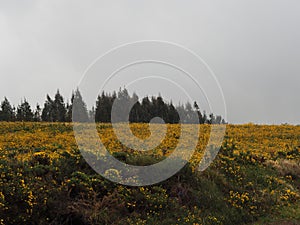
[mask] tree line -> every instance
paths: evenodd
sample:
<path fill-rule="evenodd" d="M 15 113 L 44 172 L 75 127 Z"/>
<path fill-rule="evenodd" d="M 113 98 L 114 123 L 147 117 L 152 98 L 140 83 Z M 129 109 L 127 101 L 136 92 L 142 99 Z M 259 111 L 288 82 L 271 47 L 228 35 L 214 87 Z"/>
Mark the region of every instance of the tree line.
<path fill-rule="evenodd" d="M 25 98 L 21 102 L 17 107 L 12 106 L 6 96 L 1 103 L 0 112 L 0 121 L 27 121 L 42 122 L 69 122 L 73 121 L 86 122 L 104 122 L 108 123 L 113 122 L 125 122 L 148 123 L 155 117 L 160 117 L 167 123 L 175 124 L 180 122 L 181 123 L 219 124 L 226 124 L 225 120 L 220 116 L 216 116 L 212 113 L 207 116 L 206 111 L 201 112 L 197 102 L 192 103 L 181 104 L 174 106 L 172 102 L 166 102 L 161 95 L 157 96 L 145 97 L 140 100 L 136 93 L 129 95 L 127 89 L 120 88 L 118 92 L 108 93 L 102 92 L 97 98 L 95 106 L 88 110 L 86 105 L 78 88 L 72 94 L 70 102 L 65 102 L 64 98 L 58 90 L 52 99 L 47 93 L 43 108 L 38 104 L 33 109 Z M 74 105 L 76 110 L 72 112 Z"/>

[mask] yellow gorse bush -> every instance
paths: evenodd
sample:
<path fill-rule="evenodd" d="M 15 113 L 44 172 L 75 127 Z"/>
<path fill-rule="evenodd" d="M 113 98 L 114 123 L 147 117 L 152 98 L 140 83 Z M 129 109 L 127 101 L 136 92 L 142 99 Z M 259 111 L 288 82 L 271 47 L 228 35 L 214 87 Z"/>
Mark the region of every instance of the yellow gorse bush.
<path fill-rule="evenodd" d="M 110 204 L 116 204 L 121 208 L 130 211 L 140 210 L 146 216 L 142 218 L 128 218 L 122 222 L 134 224 L 144 224 L 152 219 L 167 216 L 162 213 L 171 203 L 175 205 L 187 201 L 194 201 L 189 196 L 192 192 L 186 185 L 164 188 L 160 187 L 139 187 L 134 189 L 118 186 L 115 191 L 111 191 L 112 184 L 102 181 L 99 177 L 89 176 L 79 171 L 82 167 L 70 168 L 74 165 L 78 166 L 83 160 L 78 150 L 71 123 L 25 123 L 19 122 L 13 123 L 1 122 L 0 127 L 0 160 L 7 163 L 18 162 L 16 167 L 8 167 L 11 165 L 0 164 L 0 186 L 8 188 L 0 191 L 0 211 L 5 212 L 11 209 L 7 202 L 16 199 L 23 204 L 19 207 L 26 210 L 20 214 L 17 221 L 27 224 L 36 209 L 43 207 L 47 212 L 51 195 L 47 193 L 65 192 L 69 197 L 76 196 L 91 198 L 97 188 L 104 192 L 110 190 L 100 203 L 96 201 L 93 206 L 96 215 L 98 207 L 110 207 Z M 206 178 L 217 176 L 226 191 L 221 200 L 239 212 L 245 210 L 255 216 L 259 216 L 265 209 L 264 202 L 266 198 L 277 207 L 296 203 L 300 200 L 299 192 L 292 184 L 300 175 L 299 155 L 300 137 L 300 126 L 285 125 L 277 126 L 246 124 L 248 125 L 227 125 L 226 133 L 220 154 L 212 166 L 216 171 L 209 171 Z M 147 155 L 161 157 L 168 157 L 177 146 L 182 126 L 168 123 L 166 136 L 155 139 L 156 147 L 149 151 L 135 151 L 120 142 L 110 124 L 97 124 L 98 135 L 103 144 L 110 153 L 125 153 L 135 155 Z M 196 204 L 192 206 L 182 205 L 179 211 L 187 212 L 183 214 L 176 214 L 174 223 L 183 224 L 201 224 L 205 221 L 209 224 L 223 224 L 224 216 L 205 214 Z M 211 125 L 200 125 L 200 131 L 197 145 L 189 164 L 193 173 L 199 175 L 196 169 L 202 157 L 210 136 Z M 147 139 L 150 135 L 149 124 L 130 124 L 131 132 L 140 139 Z M 280 174 L 262 174 L 263 179 L 258 190 L 255 169 L 260 166 L 271 167 Z M 81 206 L 86 209 L 91 206 L 86 201 L 76 202 L 67 209 L 80 212 L 81 208 L 75 208 Z M 73 171 L 68 174 L 58 167 L 58 160 L 69 160 L 74 164 L 67 165 L 63 169 Z M 105 172 L 110 176 L 122 176 L 119 171 L 112 169 Z M 87 148 L 93 150 L 95 147 L 92 142 L 87 141 Z M 182 146 L 188 146 L 192 140 L 185 139 Z M 158 124 L 153 126 L 155 132 L 162 128 Z M 146 141 L 144 149 L 153 144 Z M 0 218 L 0 224 L 4 224 L 5 218 Z M 114 195 L 118 196 L 118 200 L 112 199 Z M 183 178 L 178 175 L 178 182 Z M 102 184 L 93 186 L 97 182 Z M 138 195 L 138 199 L 131 197 Z M 104 218 L 111 222 L 109 217 Z M 15 197 L 9 194 L 14 193 Z M 28 177 L 29 173 L 33 177 Z M 11 186 L 8 182 L 13 182 Z M 89 214 L 89 218 L 94 215 Z M 45 218 L 45 222 L 50 218 Z M 98 195 L 102 195 L 101 191 Z"/>

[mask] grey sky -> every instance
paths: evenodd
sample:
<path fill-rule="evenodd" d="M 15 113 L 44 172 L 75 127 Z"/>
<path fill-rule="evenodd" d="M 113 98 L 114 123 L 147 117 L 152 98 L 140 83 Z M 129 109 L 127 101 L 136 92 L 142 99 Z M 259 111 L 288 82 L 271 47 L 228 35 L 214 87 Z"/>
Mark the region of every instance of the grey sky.
<path fill-rule="evenodd" d="M 65 97 L 70 97 L 71 92 L 78 84 L 86 68 L 95 58 L 116 46 L 129 42 L 147 39 L 170 41 L 185 46 L 200 55 L 214 71 L 222 87 L 226 102 L 229 122 L 238 123 L 254 122 L 259 123 L 289 123 L 300 124 L 300 103 L 298 91 L 300 82 L 300 2 L 296 0 L 235 0 L 179 1 L 175 0 L 165 1 L 74 1 L 54 0 L 50 1 L 40 0 L 20 1 L 13 0 L 0 2 L 0 99 L 6 96 L 15 105 L 19 103 L 22 97 L 26 97 L 31 104 L 44 103 L 46 93 L 53 95 L 58 87 Z"/>

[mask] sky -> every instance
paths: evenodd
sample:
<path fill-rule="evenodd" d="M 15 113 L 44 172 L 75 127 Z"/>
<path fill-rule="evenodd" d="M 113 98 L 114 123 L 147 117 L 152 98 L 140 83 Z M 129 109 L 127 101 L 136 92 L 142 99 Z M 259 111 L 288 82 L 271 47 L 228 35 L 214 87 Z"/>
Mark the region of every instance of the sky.
<path fill-rule="evenodd" d="M 231 123 L 240 123 L 279 124 L 283 123 L 300 124 L 300 100 L 298 92 L 300 81 L 300 2 L 296 0 L 204 0 L 181 1 L 177 0 L 156 1 L 124 0 L 120 1 L 36 0 L 19 1 L 15 0 L 6 1 L 2 0 L 0 6 L 0 99 L 7 97 L 13 105 L 18 105 L 24 96 L 33 106 L 37 103 L 43 104 L 47 93 L 53 96 L 58 88 L 66 100 L 70 98 L 72 91 L 79 85 L 84 73 L 94 60 L 116 46 L 143 40 L 157 40 L 174 43 L 185 47 L 200 56 L 213 71 L 224 95 L 227 121 Z M 167 88 L 162 85 L 161 95 L 165 90 L 169 98 L 175 101 L 183 101 L 174 88 Z M 150 85 L 142 82 L 134 87 L 139 95 L 152 94 L 145 91 Z M 110 84 L 111 89 L 118 89 L 121 83 Z M 159 85 L 152 85 L 152 90 L 159 91 Z M 193 99 L 200 101 L 196 95 L 191 93 Z M 188 91 L 194 93 L 192 85 Z"/>

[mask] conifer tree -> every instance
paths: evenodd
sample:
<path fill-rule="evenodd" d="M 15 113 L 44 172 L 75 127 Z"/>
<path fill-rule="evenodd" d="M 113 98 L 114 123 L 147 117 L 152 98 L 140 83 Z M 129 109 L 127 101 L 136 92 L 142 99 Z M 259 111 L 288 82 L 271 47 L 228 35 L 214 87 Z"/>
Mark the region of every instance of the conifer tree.
<path fill-rule="evenodd" d="M 11 105 L 7 98 L 5 97 L 1 104 L 0 117 L 0 121 L 13 121 L 15 120 L 15 116 L 14 109 Z"/>
<path fill-rule="evenodd" d="M 174 124 L 179 123 L 179 117 L 178 113 L 175 108 L 172 102 L 168 105 L 168 123 Z"/>
<path fill-rule="evenodd" d="M 18 107 L 17 110 L 16 119 L 19 121 L 33 121 L 33 112 L 32 112 L 30 104 L 28 103 L 26 99 L 24 99 Z"/>
<path fill-rule="evenodd" d="M 54 98 L 54 101 L 52 102 L 53 106 L 52 107 L 54 112 L 52 113 L 54 114 L 53 117 L 54 122 L 65 122 L 66 120 L 66 109 L 63 97 L 61 95 L 59 92 L 59 90 L 57 90 L 57 92 Z"/>
<path fill-rule="evenodd" d="M 50 96 L 47 93 L 45 104 L 44 102 L 44 107 L 42 111 L 42 116 L 41 114 L 42 121 L 50 122 L 54 122 L 55 117 L 54 104 L 54 103 Z"/>
<path fill-rule="evenodd" d="M 200 124 L 204 124 L 206 122 L 203 120 L 203 116 L 198 105 L 196 101 L 194 101 L 194 107 L 198 115 L 199 121 Z"/>
<path fill-rule="evenodd" d="M 36 108 L 34 112 L 33 121 L 38 122 L 42 121 L 41 120 L 41 109 L 39 103 L 38 105 L 37 103 Z"/>
<path fill-rule="evenodd" d="M 112 94 L 103 92 L 97 98 L 96 105 L 90 110 L 88 110 L 86 105 L 78 88 L 72 93 L 71 102 L 66 104 L 58 89 L 53 99 L 47 94 L 43 109 L 37 104 L 35 111 L 33 112 L 29 104 L 25 98 L 18 107 L 16 112 L 9 102 L 6 97 L 5 97 L 0 106 L 0 121 L 15 121 L 13 120 L 24 121 L 71 122 L 71 121 L 80 122 L 94 122 L 92 121 L 110 123 L 113 116 L 116 122 L 127 122 L 129 114 L 129 122 L 140 123 L 149 123 L 153 117 L 160 117 L 167 123 L 189 123 L 226 124 L 226 122 L 221 116 L 215 115 L 212 112 L 208 117 L 205 111 L 201 113 L 197 102 L 195 100 L 192 106 L 188 101 L 185 105 L 180 104 L 175 107 L 172 102 L 166 102 L 159 93 L 158 97 L 153 96 L 150 98 L 147 96 L 140 101 L 138 95 L 134 92 L 131 97 L 127 89 L 119 89 L 118 93 L 114 92 Z M 112 113 L 112 108 L 114 103 L 116 103 L 114 110 L 114 116 Z"/>
<path fill-rule="evenodd" d="M 87 122 L 89 121 L 88 112 L 86 104 L 83 100 L 82 96 L 78 88 L 77 88 L 74 94 L 74 95 L 71 100 L 72 110 L 72 121 L 75 122 Z"/>

